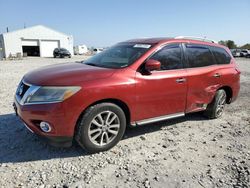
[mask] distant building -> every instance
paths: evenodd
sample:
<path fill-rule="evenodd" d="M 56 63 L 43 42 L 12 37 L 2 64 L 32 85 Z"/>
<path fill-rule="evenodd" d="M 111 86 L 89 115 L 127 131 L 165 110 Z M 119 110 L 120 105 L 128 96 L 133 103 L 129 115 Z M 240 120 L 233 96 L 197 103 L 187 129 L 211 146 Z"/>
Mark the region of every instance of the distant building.
<path fill-rule="evenodd" d="M 74 54 L 77 55 L 82 55 L 88 53 L 88 49 L 86 45 L 78 45 L 74 47 Z"/>
<path fill-rule="evenodd" d="M 73 56 L 73 37 L 60 32 L 41 25 L 35 26 L 11 32 L 0 34 L 0 59 L 7 58 L 11 55 L 15 55 L 20 52 L 22 56 L 32 56 L 49 57 L 53 57 L 53 50 L 56 48 L 66 48 Z"/>

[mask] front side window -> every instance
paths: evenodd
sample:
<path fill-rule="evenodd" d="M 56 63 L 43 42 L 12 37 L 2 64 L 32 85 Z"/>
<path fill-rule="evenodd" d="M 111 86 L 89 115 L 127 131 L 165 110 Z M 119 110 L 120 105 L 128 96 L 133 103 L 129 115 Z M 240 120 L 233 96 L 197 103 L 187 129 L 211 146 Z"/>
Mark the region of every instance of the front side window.
<path fill-rule="evenodd" d="M 199 45 L 195 45 L 190 44 L 186 45 L 186 52 L 188 57 L 189 67 L 193 68 L 196 67 L 201 67 L 208 66 L 216 64 L 215 62 L 212 54 L 207 46 Z"/>
<path fill-rule="evenodd" d="M 173 45 L 169 45 L 165 47 L 164 47 L 153 55 L 150 59 L 153 59 L 158 61 L 161 62 L 161 70 L 168 70 L 179 69 L 183 68 L 181 58 L 181 49 L 178 43 Z"/>
<path fill-rule="evenodd" d="M 121 43 L 123 44 L 118 44 L 103 51 L 102 52 L 95 55 L 83 62 L 83 63 L 94 66 L 109 68 L 121 68 L 126 67 L 132 64 L 138 59 L 146 52 L 150 49 L 152 45 L 150 44 L 146 44 L 126 43 Z"/>
<path fill-rule="evenodd" d="M 215 57 L 217 64 L 229 64 L 231 60 L 231 58 L 229 54 L 227 53 L 225 49 L 217 47 L 212 47 L 210 48 Z"/>

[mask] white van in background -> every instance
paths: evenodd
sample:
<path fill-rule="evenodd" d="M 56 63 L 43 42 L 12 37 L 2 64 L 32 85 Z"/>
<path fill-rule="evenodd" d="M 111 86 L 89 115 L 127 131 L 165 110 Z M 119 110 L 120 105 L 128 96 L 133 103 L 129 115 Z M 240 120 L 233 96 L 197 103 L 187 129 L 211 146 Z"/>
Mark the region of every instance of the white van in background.
<path fill-rule="evenodd" d="M 249 57 L 250 55 L 250 50 L 246 49 L 241 49 L 240 56 L 243 57 Z"/>
<path fill-rule="evenodd" d="M 74 46 L 74 54 L 77 55 L 82 55 L 88 53 L 88 49 L 86 45 L 76 45 L 78 46 Z"/>

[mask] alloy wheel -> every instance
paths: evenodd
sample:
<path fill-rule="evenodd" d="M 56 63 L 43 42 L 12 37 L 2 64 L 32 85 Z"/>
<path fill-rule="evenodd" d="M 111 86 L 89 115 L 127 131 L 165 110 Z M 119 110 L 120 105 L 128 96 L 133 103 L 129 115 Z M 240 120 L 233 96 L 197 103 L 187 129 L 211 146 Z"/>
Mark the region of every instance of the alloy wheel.
<path fill-rule="evenodd" d="M 114 112 L 110 111 L 103 111 L 95 116 L 90 123 L 88 131 L 88 135 L 91 142 L 96 145 L 99 146 L 104 146 L 110 143 L 115 139 L 119 132 L 120 126 L 120 121 L 118 117 Z"/>
<path fill-rule="evenodd" d="M 216 113 L 217 117 L 220 117 L 222 115 L 226 102 L 226 94 L 227 93 L 223 92 L 218 101 L 217 108 L 216 109 Z"/>

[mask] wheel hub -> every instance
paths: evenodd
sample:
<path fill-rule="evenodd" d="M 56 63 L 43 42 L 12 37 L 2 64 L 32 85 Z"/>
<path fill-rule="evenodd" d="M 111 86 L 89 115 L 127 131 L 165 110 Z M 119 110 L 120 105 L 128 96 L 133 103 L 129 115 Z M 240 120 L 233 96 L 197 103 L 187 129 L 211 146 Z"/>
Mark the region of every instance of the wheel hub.
<path fill-rule="evenodd" d="M 108 130 L 108 125 L 103 125 L 102 127 L 102 131 L 105 132 Z"/>

